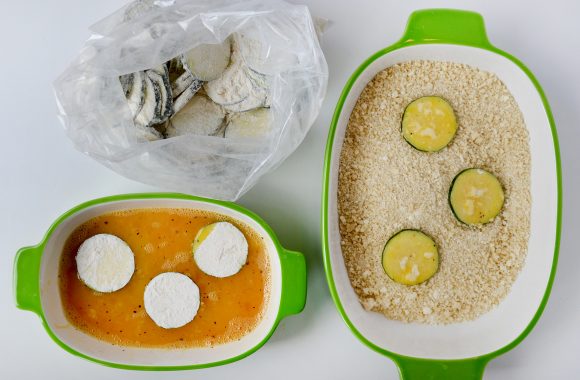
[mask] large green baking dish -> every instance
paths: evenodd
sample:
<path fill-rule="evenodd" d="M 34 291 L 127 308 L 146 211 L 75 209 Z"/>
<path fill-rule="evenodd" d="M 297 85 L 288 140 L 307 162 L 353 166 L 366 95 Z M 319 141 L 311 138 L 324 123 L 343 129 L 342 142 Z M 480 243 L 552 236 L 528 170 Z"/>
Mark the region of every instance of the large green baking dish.
<path fill-rule="evenodd" d="M 546 305 L 556 270 L 561 224 L 561 170 L 556 130 L 547 100 L 539 84 L 530 71 L 517 59 L 491 45 L 487 38 L 482 17 L 477 13 L 454 10 L 435 9 L 418 11 L 411 15 L 404 36 L 393 45 L 377 52 L 365 61 L 354 73 L 346 84 L 336 107 L 328 138 L 325 161 L 322 209 L 322 225 L 324 260 L 327 278 L 333 299 L 346 324 L 364 344 L 396 361 L 403 379 L 480 379 L 487 363 L 493 358 L 513 348 L 527 336 L 537 322 Z M 531 231 L 526 262 L 508 296 L 492 311 L 473 321 L 446 325 L 407 324 L 389 320 L 378 314 L 365 311 L 360 304 L 350 284 L 342 256 L 338 224 L 337 197 L 338 163 L 344 135 L 350 114 L 362 90 L 377 73 L 392 65 L 409 60 L 434 60 L 464 63 L 496 74 L 511 91 L 521 109 L 529 132 L 532 161 L 531 178 L 532 207 L 531 214 Z"/>

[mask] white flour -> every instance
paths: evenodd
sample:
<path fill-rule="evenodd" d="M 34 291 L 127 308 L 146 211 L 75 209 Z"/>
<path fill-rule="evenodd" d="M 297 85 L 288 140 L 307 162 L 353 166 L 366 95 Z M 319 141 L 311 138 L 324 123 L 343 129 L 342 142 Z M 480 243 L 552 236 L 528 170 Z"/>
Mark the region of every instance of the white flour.
<path fill-rule="evenodd" d="M 113 292 L 122 288 L 128 283 L 132 276 L 135 268 L 133 252 L 129 246 L 121 239 L 116 236 L 108 234 L 98 234 L 84 241 L 79 248 L 76 257 L 76 262 L 79 278 L 89 287 L 94 290 L 101 292 Z"/>
<path fill-rule="evenodd" d="M 180 273 L 172 272 L 166 272 L 158 275 L 149 282 L 145 289 L 144 298 L 144 306 L 147 313 L 156 324 L 163 328 L 178 328 L 192 321 L 198 311 L 200 304 L 200 294 L 198 286 L 188 277 Z"/>
<path fill-rule="evenodd" d="M 230 64 L 220 77 L 205 84 L 204 88 L 208 96 L 215 102 L 223 106 L 230 111 L 237 112 L 242 112 L 251 109 L 263 106 L 266 104 L 269 93 L 268 85 L 264 75 L 254 72 L 247 66 L 235 40 L 234 39 L 233 50 Z M 248 54 L 252 55 L 251 48 Z"/>
<path fill-rule="evenodd" d="M 211 101 L 205 96 L 197 94 L 193 98 L 185 107 L 172 117 L 166 132 L 168 137 L 172 137 L 190 134 L 207 136 L 216 134 L 219 130 L 224 122 L 225 117 L 225 113 L 221 106 Z"/>
<path fill-rule="evenodd" d="M 272 117 L 270 109 L 266 108 L 259 108 L 231 115 L 225 131 L 225 138 L 255 138 L 266 137 L 270 132 L 272 121 Z"/>
<path fill-rule="evenodd" d="M 246 239 L 242 232 L 229 222 L 219 222 L 204 228 L 213 228 L 204 240 L 199 245 L 194 253 L 194 258 L 198 266 L 204 273 L 221 278 L 231 276 L 237 273 L 243 266 L 246 262 L 248 253 L 248 244 Z"/>

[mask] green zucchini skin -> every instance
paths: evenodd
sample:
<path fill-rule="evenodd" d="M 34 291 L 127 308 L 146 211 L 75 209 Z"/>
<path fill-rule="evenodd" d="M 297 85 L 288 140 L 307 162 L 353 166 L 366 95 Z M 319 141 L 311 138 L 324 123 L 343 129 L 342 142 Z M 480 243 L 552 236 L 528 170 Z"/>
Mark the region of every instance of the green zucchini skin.
<path fill-rule="evenodd" d="M 456 214 L 455 210 L 451 201 L 451 196 L 452 190 L 457 178 L 466 171 L 470 170 L 475 168 L 466 168 L 461 171 L 457 174 L 456 174 L 451 183 L 449 187 L 448 194 L 448 203 L 452 213 L 457 221 L 466 226 L 470 226 L 470 224 L 466 223 Z"/>

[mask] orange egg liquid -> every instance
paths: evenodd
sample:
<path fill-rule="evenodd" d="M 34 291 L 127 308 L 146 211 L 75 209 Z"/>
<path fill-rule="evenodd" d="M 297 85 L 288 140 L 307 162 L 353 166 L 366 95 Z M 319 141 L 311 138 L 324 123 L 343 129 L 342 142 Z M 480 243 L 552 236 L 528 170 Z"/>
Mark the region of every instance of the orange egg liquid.
<path fill-rule="evenodd" d="M 105 341 L 126 346 L 159 347 L 190 347 L 211 346 L 239 339 L 253 329 L 260 321 L 269 296 L 270 271 L 263 238 L 246 225 L 232 218 L 216 213 L 186 209 L 136 209 L 101 215 L 86 222 L 75 229 L 65 244 L 59 268 L 59 284 L 64 310 L 70 323 L 82 331 Z M 90 289 L 79 279 L 75 259 L 78 248 L 86 238 L 103 233 L 112 234 L 124 240 L 132 249 L 135 259 L 135 271 L 130 281 L 124 288 L 112 293 L 101 293 Z M 143 301 L 144 289 L 151 279 L 162 272 L 179 272 L 188 276 L 199 286 L 201 302 L 199 310 L 193 321 L 180 328 L 167 329 L 157 326 L 145 311 Z M 192 252 L 192 243 L 199 229 L 209 224 L 221 221 L 230 222 L 242 231 L 248 242 L 248 257 L 246 265 L 235 275 L 224 278 L 217 278 L 205 274 L 196 266 Z"/>

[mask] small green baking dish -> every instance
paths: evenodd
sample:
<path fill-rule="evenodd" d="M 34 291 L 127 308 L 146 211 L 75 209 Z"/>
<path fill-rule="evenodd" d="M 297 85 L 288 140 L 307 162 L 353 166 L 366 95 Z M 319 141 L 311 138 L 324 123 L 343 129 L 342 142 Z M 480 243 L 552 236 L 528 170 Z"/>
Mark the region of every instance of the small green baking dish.
<path fill-rule="evenodd" d="M 14 266 L 14 288 L 17 307 L 34 312 L 40 317 L 47 332 L 55 342 L 70 353 L 104 365 L 126 369 L 151 370 L 176 370 L 202 368 L 225 364 L 244 358 L 257 350 L 270 338 L 282 318 L 301 312 L 305 304 L 306 292 L 306 269 L 304 255 L 282 248 L 271 228 L 255 214 L 233 203 L 213 200 L 180 194 L 166 193 L 120 195 L 97 199 L 82 204 L 68 211 L 56 220 L 38 245 L 20 249 L 16 256 Z M 264 238 L 271 269 L 270 296 L 261 321 L 252 331 L 237 341 L 210 347 L 198 347 L 178 349 L 131 347 L 115 345 L 97 339 L 77 329 L 67 321 L 61 302 L 58 281 L 58 269 L 63 246 L 70 233 L 78 226 L 88 220 L 103 213 L 138 208 L 185 208 L 209 211 L 230 216 L 248 225 Z"/>

